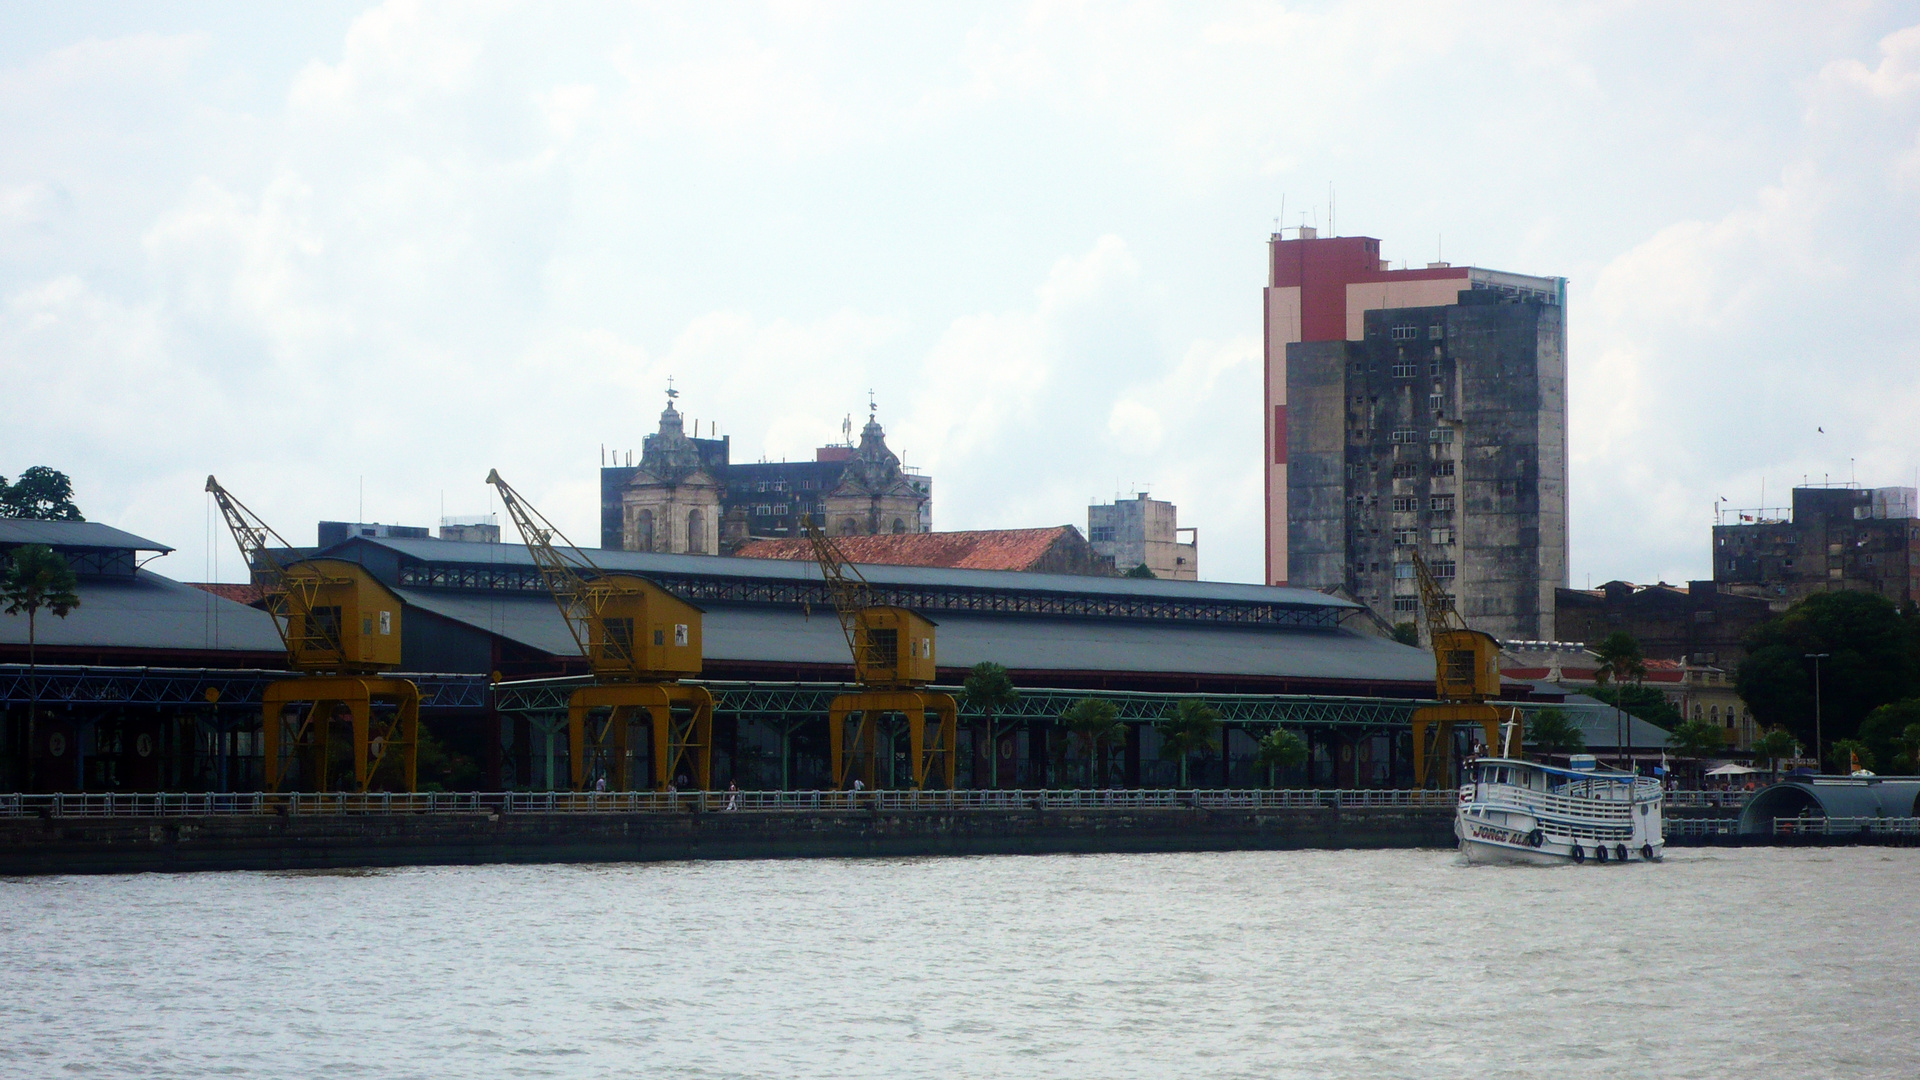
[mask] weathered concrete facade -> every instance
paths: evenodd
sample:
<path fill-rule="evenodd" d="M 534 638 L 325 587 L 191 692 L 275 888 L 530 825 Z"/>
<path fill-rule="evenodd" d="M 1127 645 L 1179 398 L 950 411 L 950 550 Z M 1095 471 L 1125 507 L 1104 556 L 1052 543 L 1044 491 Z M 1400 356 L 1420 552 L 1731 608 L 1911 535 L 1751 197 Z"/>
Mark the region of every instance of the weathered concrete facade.
<path fill-rule="evenodd" d="M 1361 340 L 1288 345 L 1289 570 L 1295 585 L 1319 588 L 1340 585 L 1387 619 L 1418 622 L 1419 602 L 1410 552 L 1418 548 L 1468 624 L 1504 639 L 1543 639 L 1554 635 L 1554 590 L 1568 584 L 1566 381 L 1563 306 L 1540 297 L 1476 288 L 1460 291 L 1454 305 L 1368 310 Z"/>
<path fill-rule="evenodd" d="M 1131 500 L 1118 500 L 1111 504 L 1093 504 L 1088 507 L 1088 538 L 1096 552 L 1111 559 L 1119 572 L 1126 572 L 1144 564 L 1157 578 L 1168 580 L 1197 580 L 1197 529 L 1180 529 L 1177 523 L 1177 507 L 1171 502 L 1152 499 L 1144 491 Z M 1191 543 L 1180 543 L 1178 537 L 1182 531 L 1194 533 Z"/>
<path fill-rule="evenodd" d="M 1768 511 L 1732 512 L 1736 523 L 1713 528 L 1714 583 L 1724 591 L 1769 599 L 1781 608 L 1815 593 L 1845 590 L 1873 592 L 1899 603 L 1920 601 L 1920 529 L 1914 488 L 1866 489 L 1850 486 L 1793 488 L 1790 519 L 1781 519 Z"/>

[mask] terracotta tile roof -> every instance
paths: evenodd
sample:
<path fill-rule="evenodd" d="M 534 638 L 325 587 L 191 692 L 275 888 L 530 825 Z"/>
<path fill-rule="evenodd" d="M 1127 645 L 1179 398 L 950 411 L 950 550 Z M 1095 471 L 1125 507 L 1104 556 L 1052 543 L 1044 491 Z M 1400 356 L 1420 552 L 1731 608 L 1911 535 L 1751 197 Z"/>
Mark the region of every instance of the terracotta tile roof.
<path fill-rule="evenodd" d="M 866 536 L 845 536 L 833 538 L 848 560 L 855 563 L 987 570 L 1022 571 L 1033 569 L 1063 541 L 1079 538 L 1071 525 L 1045 528 L 916 533 Z M 810 561 L 815 557 L 806 538 L 751 539 L 735 552 L 736 557 Z"/>
<path fill-rule="evenodd" d="M 240 583 L 187 583 L 192 587 L 241 604 L 252 605 L 257 603 L 264 597 L 264 589 L 259 585 Z"/>

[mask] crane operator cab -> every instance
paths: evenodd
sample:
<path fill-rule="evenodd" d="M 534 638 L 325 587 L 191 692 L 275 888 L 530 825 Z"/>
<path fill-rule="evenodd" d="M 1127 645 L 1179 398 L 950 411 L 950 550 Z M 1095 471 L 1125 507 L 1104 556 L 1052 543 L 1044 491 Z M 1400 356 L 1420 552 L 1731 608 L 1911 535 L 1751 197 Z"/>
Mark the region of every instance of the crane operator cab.
<path fill-rule="evenodd" d="M 935 624 L 929 619 L 899 607 L 874 607 L 861 610 L 857 615 L 855 650 L 856 681 L 864 685 L 893 688 L 916 687 L 932 682 L 935 677 Z"/>

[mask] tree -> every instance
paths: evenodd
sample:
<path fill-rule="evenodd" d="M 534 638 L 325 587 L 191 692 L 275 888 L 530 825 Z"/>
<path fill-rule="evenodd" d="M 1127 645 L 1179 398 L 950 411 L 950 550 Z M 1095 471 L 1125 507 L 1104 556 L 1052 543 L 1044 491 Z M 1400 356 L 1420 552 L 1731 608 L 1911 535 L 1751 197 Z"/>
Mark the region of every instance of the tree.
<path fill-rule="evenodd" d="M 1537 751 L 1546 754 L 1571 754 L 1585 749 L 1585 735 L 1566 710 L 1549 706 L 1540 710 L 1527 720 L 1524 742 L 1532 743 Z"/>
<path fill-rule="evenodd" d="M 1858 737 L 1868 748 L 1874 761 L 1886 764 L 1888 771 L 1909 776 L 1916 771 L 1915 745 L 1920 740 L 1920 701 L 1920 697 L 1879 706 L 1860 725 Z"/>
<path fill-rule="evenodd" d="M 1607 704 L 1615 706 L 1626 714 L 1651 723 L 1667 731 L 1676 729 L 1685 719 L 1663 692 L 1656 688 L 1642 684 L 1607 687 L 1595 687 L 1589 695 Z"/>
<path fill-rule="evenodd" d="M 63 619 L 80 604 L 77 579 L 71 567 L 64 558 L 45 545 L 25 545 L 14 550 L 0 584 L 0 602 L 8 615 L 27 614 L 28 620 L 30 697 L 28 723 L 27 788 L 33 788 L 32 766 L 37 735 L 37 615 L 42 608 Z"/>
<path fill-rule="evenodd" d="M 1769 773 L 1777 771 L 1777 764 L 1780 759 L 1795 756 L 1799 746 L 1790 733 L 1783 729 L 1775 727 L 1760 735 L 1753 744 L 1752 750 L 1757 760 L 1767 760 Z"/>
<path fill-rule="evenodd" d="M 1103 748 L 1124 740 L 1127 733 L 1126 725 L 1119 721 L 1117 707 L 1110 701 L 1094 698 L 1086 698 L 1075 703 L 1061 714 L 1061 720 L 1068 731 L 1080 738 L 1089 760 L 1089 782 L 1098 786 L 1105 786 L 1105 757 L 1102 753 Z"/>
<path fill-rule="evenodd" d="M 1019 695 L 1005 667 L 989 660 L 974 665 L 964 679 L 962 687 L 962 700 L 969 708 L 984 714 L 986 721 L 986 745 L 989 756 L 989 787 L 997 787 L 998 767 L 991 757 L 999 733 L 995 729 L 995 716 L 1018 700 Z M 976 740 L 976 748 L 982 741 Z"/>
<path fill-rule="evenodd" d="M 1220 714 L 1200 699 L 1184 699 L 1154 725 L 1162 740 L 1161 757 L 1179 762 L 1179 786 L 1187 787 L 1189 760 L 1193 754 L 1218 748 L 1221 725 Z"/>
<path fill-rule="evenodd" d="M 1748 655 L 1737 671 L 1736 689 L 1760 724 L 1786 727 L 1802 745 L 1811 745 L 1816 737 L 1815 694 L 1816 667 L 1809 653 L 1826 653 L 1819 663 L 1819 735 L 1826 740 L 1858 738 L 1863 720 L 1878 707 L 1920 695 L 1920 637 L 1911 618 L 1902 615 L 1893 602 L 1877 594 L 1843 591 L 1812 595 L 1756 629 L 1747 638 Z"/>
<path fill-rule="evenodd" d="M 80 521 L 84 519 L 72 500 L 71 482 L 65 474 L 45 466 L 33 466 L 24 471 L 18 481 L 10 485 L 0 476 L 0 517 L 68 521 Z"/>
<path fill-rule="evenodd" d="M 1284 728 L 1277 728 L 1258 741 L 1255 762 L 1268 770 L 1269 787 L 1277 787 L 1277 772 L 1282 769 L 1294 769 L 1305 763 L 1308 753 L 1307 745 L 1300 736 Z"/>
<path fill-rule="evenodd" d="M 1831 747 L 1832 757 L 1842 774 L 1849 774 L 1857 768 L 1872 771 L 1876 763 L 1874 756 L 1865 743 L 1857 739 L 1842 739 L 1834 742 Z"/>
<path fill-rule="evenodd" d="M 1418 630 L 1416 624 L 1410 621 L 1394 623 L 1392 630 L 1392 639 L 1401 644 L 1418 647 L 1419 643 Z"/>
<path fill-rule="evenodd" d="M 1610 681 L 1617 687 L 1627 685 L 1639 686 L 1646 674 L 1644 654 L 1636 640 L 1627 631 L 1621 630 L 1609 634 L 1594 651 L 1600 661 L 1595 673 L 1596 690 L 1605 691 Z M 1616 698 L 1614 702 L 1619 739 L 1618 748 L 1624 761 L 1630 757 L 1628 726 L 1624 720 L 1623 707 Z"/>
<path fill-rule="evenodd" d="M 1155 579 L 1156 575 L 1152 571 L 1146 564 L 1141 563 L 1125 573 L 1124 577 L 1132 579 Z"/>
<path fill-rule="evenodd" d="M 1672 730 L 1672 745 L 1679 756 L 1693 758 L 1704 758 L 1724 752 L 1726 744 L 1723 729 L 1717 725 L 1705 720 L 1687 720 Z"/>

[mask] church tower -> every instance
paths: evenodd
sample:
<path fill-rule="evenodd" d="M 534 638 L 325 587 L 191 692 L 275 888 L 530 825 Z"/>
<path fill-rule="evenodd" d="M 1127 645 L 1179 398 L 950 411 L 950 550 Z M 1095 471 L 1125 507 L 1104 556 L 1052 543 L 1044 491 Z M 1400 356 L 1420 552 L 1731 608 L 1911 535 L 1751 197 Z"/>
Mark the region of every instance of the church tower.
<path fill-rule="evenodd" d="M 683 418 L 673 404 L 679 393 L 669 387 L 667 406 L 660 416 L 659 432 L 645 437 L 640 465 L 622 492 L 622 547 L 627 550 L 669 553 L 720 554 L 721 486 L 705 469 L 698 447 L 685 433 Z"/>
<path fill-rule="evenodd" d="M 870 535 L 926 532 L 930 497 L 903 472 L 898 457 L 886 446 L 884 433 L 870 400 L 870 418 L 862 431 L 860 444 L 848 460 L 837 486 L 821 499 L 822 514 L 829 535 Z"/>

